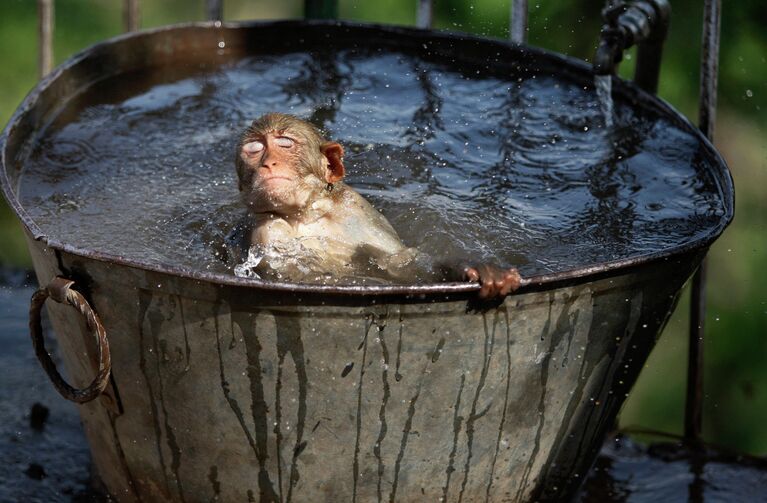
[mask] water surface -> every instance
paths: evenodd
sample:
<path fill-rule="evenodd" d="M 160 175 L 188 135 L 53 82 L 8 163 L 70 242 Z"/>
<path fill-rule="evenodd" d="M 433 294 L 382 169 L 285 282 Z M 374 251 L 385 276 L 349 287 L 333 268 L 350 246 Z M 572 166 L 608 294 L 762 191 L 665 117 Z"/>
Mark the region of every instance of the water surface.
<path fill-rule="evenodd" d="M 502 77 L 459 70 L 404 53 L 352 49 L 335 52 L 299 52 L 242 59 L 214 67 L 169 67 L 104 80 L 65 106 L 46 130 L 26 161 L 19 188 L 21 203 L 44 232 L 60 241 L 145 262 L 232 273 L 218 255 L 222 240 L 245 213 L 239 200 L 233 160 L 236 138 L 252 119 L 268 111 L 292 113 L 312 121 L 346 148 L 347 182 L 366 197 L 391 221 L 404 241 L 439 260 L 469 259 L 519 267 L 523 275 L 554 272 L 661 251 L 696 239 L 717 225 L 724 210 L 698 140 L 667 121 L 615 101 L 613 126 L 607 127 L 595 89 L 555 76 L 525 71 Z"/>

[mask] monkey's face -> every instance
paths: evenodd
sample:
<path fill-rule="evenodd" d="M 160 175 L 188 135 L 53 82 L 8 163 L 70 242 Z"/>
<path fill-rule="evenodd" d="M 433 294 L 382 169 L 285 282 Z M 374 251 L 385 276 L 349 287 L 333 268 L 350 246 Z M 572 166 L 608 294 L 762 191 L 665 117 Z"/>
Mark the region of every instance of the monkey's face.
<path fill-rule="evenodd" d="M 325 141 L 313 125 L 294 116 L 277 113 L 268 113 L 255 120 L 242 136 L 238 146 L 236 161 L 240 190 L 244 201 L 253 213 L 275 213 L 285 217 L 299 216 L 307 206 L 323 196 L 325 186 L 339 181 L 344 177 L 345 169 L 342 161 L 343 149 L 338 143 Z"/>
<path fill-rule="evenodd" d="M 300 212 L 312 198 L 313 193 L 322 188 L 322 184 L 307 164 L 311 162 L 322 162 L 312 153 L 305 151 L 305 143 L 300 135 L 290 130 L 284 131 L 272 131 L 255 135 L 244 142 L 239 153 L 242 164 L 240 172 L 240 187 L 246 204 L 255 212 L 274 212 L 284 215 L 288 215 Z"/>

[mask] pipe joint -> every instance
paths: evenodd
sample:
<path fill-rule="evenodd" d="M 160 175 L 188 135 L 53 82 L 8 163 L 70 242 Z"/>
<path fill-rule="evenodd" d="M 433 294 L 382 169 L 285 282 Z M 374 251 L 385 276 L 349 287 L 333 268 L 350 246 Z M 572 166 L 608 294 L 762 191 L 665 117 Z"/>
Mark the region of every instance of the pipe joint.
<path fill-rule="evenodd" d="M 600 33 L 600 39 L 593 63 L 595 75 L 615 74 L 623 56 L 623 52 L 635 45 L 639 46 L 640 55 L 638 59 L 636 80 L 648 83 L 650 88 L 657 87 L 657 76 L 659 70 L 662 45 L 667 35 L 671 8 L 668 0 L 620 0 L 611 2 L 602 10 L 602 16 L 605 22 Z M 653 87 L 651 80 L 656 81 Z"/>

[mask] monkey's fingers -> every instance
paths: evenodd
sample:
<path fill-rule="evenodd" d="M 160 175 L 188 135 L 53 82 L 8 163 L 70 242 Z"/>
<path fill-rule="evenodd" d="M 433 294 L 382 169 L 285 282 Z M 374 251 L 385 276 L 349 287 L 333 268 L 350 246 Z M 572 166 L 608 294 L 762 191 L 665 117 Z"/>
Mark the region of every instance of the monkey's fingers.
<path fill-rule="evenodd" d="M 464 277 L 467 281 L 476 282 L 480 281 L 480 273 L 476 268 L 472 267 L 466 267 L 464 270 Z"/>
<path fill-rule="evenodd" d="M 484 299 L 493 298 L 498 296 L 503 286 L 502 278 L 499 273 L 501 271 L 497 268 L 488 264 L 482 264 L 477 267 L 479 273 L 481 286 L 479 293 L 479 297 Z"/>
<path fill-rule="evenodd" d="M 478 295 L 481 299 L 486 299 L 499 297 L 503 298 L 518 288 L 521 282 L 521 277 L 516 269 L 513 268 L 504 270 L 492 265 L 486 264 L 482 264 L 475 267 L 467 267 L 464 271 L 465 278 L 470 281 L 478 281 L 481 285 Z"/>
<path fill-rule="evenodd" d="M 500 296 L 505 296 L 519 288 L 521 281 L 521 276 L 515 268 L 511 268 L 503 272 L 503 286 L 500 291 Z"/>

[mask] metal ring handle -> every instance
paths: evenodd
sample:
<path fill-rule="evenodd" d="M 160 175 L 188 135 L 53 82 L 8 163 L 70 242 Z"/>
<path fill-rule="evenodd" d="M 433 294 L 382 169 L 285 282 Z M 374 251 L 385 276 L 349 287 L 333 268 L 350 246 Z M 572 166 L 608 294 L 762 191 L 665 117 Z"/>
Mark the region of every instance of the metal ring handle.
<path fill-rule="evenodd" d="M 71 288 L 75 282 L 61 277 L 55 277 L 46 288 L 37 290 L 31 298 L 29 327 L 35 353 L 43 368 L 60 394 L 66 399 L 79 403 L 85 403 L 93 400 L 101 394 L 109 382 L 109 378 L 111 370 L 111 357 L 105 330 L 99 318 L 82 295 Z M 44 303 L 49 297 L 59 303 L 66 303 L 76 308 L 85 318 L 88 329 L 96 339 L 98 351 L 98 373 L 90 385 L 82 389 L 74 388 L 63 379 L 45 348 L 41 324 L 41 310 Z"/>

